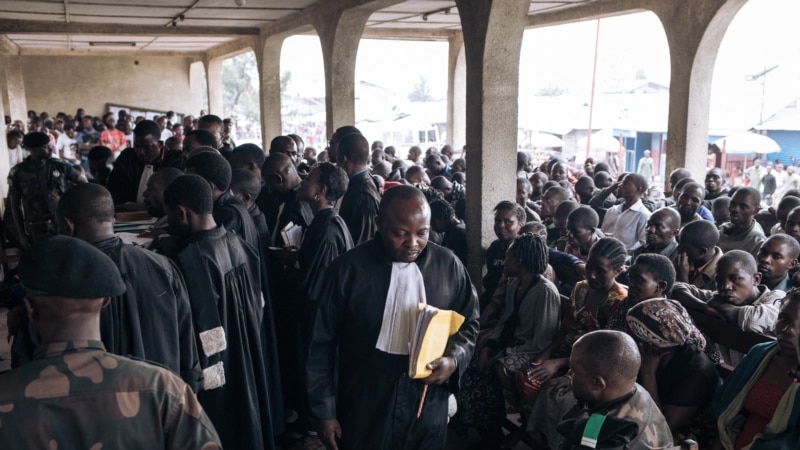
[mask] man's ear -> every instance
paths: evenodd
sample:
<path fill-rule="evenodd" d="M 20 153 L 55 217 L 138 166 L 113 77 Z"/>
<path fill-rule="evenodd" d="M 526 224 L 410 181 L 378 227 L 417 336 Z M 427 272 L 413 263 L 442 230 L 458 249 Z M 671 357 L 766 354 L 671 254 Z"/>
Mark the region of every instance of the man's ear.
<path fill-rule="evenodd" d="M 667 282 L 662 280 L 663 281 L 659 281 L 657 284 L 659 291 L 663 294 L 665 291 L 667 287 Z"/>
<path fill-rule="evenodd" d="M 188 220 L 189 214 L 190 211 L 188 207 L 183 205 L 177 205 L 177 207 L 176 211 L 181 222 L 186 223 L 188 224 Z"/>
<path fill-rule="evenodd" d="M 60 216 L 58 218 L 59 222 L 60 220 L 59 227 L 59 233 L 68 236 L 75 236 L 75 223 L 70 219 L 66 217 Z"/>
<path fill-rule="evenodd" d="M 797 267 L 798 265 L 798 259 L 796 258 L 791 260 L 789 266 L 789 270 L 791 270 Z"/>
<path fill-rule="evenodd" d="M 761 283 L 762 275 L 760 272 L 753 273 L 754 285 L 757 285 Z"/>
<path fill-rule="evenodd" d="M 103 299 L 102 308 L 103 308 L 107 307 L 110 303 L 111 299 L 110 297 L 107 297 Z"/>
<path fill-rule="evenodd" d="M 593 388 L 594 390 L 601 391 L 605 390 L 607 388 L 607 384 L 604 378 L 600 376 L 595 376 L 592 380 Z"/>

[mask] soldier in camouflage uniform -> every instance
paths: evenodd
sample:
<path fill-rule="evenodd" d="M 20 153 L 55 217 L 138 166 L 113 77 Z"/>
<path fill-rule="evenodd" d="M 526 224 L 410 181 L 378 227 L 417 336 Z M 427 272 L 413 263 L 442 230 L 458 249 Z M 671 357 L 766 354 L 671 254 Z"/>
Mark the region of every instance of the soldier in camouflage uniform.
<path fill-rule="evenodd" d="M 125 291 L 125 285 L 113 261 L 99 250 L 87 243 L 71 237 L 56 236 L 32 247 L 23 254 L 19 267 L 20 278 L 27 292 L 26 307 L 42 342 L 31 362 L 0 376 L 0 442 L 4 448 L 137 449 L 220 449 L 221 445 L 216 431 L 191 390 L 176 374 L 158 366 L 107 353 L 100 341 L 99 317 L 101 308 L 108 304 L 109 297 L 120 295 Z"/>
<path fill-rule="evenodd" d="M 8 177 L 10 204 L 15 225 L 20 232 L 20 244 L 25 248 L 55 234 L 55 218 L 58 201 L 71 183 L 86 183 L 85 178 L 67 163 L 51 156 L 52 151 L 48 135 L 40 132 L 33 132 L 26 135 L 23 140 L 23 146 L 31 153 L 23 161 L 12 168 Z"/>
<path fill-rule="evenodd" d="M 585 334 L 574 343 L 570 359 L 571 388 L 578 404 L 565 414 L 557 429 L 566 439 L 560 449 L 596 448 L 638 450 L 672 448 L 673 437 L 664 417 L 646 390 L 635 381 L 641 364 L 641 357 L 635 341 L 625 333 L 609 330 L 600 330 Z"/>

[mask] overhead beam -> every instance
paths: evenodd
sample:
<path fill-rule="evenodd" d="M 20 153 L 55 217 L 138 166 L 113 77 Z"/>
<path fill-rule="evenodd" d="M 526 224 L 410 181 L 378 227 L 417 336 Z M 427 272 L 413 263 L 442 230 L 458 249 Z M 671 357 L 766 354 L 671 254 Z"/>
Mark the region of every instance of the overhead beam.
<path fill-rule="evenodd" d="M 21 49 L 19 54 L 22 56 L 100 56 L 139 57 L 164 56 L 185 57 L 194 60 L 202 60 L 205 56 L 207 52 L 201 51 L 156 50 L 136 51 L 102 50 L 90 50 L 76 49 L 72 50 L 62 49 Z"/>
<path fill-rule="evenodd" d="M 104 34 L 127 35 L 168 35 L 191 36 L 254 36 L 259 34 L 259 28 L 251 27 L 213 27 L 183 26 L 179 25 L 174 27 L 137 25 L 125 25 L 110 23 L 71 23 L 36 21 L 0 20 L 0 33 L 9 34 L 24 34 L 28 33 L 45 34 Z"/>
<path fill-rule="evenodd" d="M 645 11 L 649 10 L 650 0 L 613 0 L 609 1 L 597 1 L 580 4 L 576 6 L 561 8 L 556 10 L 532 14 L 528 16 L 526 28 L 531 28 L 571 23 Z"/>
<path fill-rule="evenodd" d="M 16 55 L 20 54 L 20 50 L 19 46 L 5 36 L 0 34 L 0 55 L 7 56 L 12 55 Z"/>
<path fill-rule="evenodd" d="M 205 57 L 207 60 L 211 60 L 222 57 L 233 57 L 248 51 L 254 51 L 256 48 L 256 37 L 244 37 L 215 46 L 205 52 Z"/>
<path fill-rule="evenodd" d="M 376 39 L 407 40 L 424 40 L 446 41 L 457 34 L 459 30 L 445 29 L 438 30 L 424 29 L 390 28 L 371 28 L 367 25 L 362 36 L 365 38 Z"/>

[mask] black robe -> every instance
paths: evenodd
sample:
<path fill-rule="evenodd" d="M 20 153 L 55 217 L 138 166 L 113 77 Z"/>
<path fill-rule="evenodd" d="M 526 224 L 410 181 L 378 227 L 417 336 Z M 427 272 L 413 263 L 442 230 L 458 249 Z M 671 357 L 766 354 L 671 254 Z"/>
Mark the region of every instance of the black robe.
<path fill-rule="evenodd" d="M 377 186 L 369 171 L 367 170 L 350 177 L 348 188 L 341 201 L 339 209 L 339 214 L 347 225 L 354 243 L 358 245 L 373 238 L 377 230 L 375 223 L 380 201 L 380 194 Z"/>
<path fill-rule="evenodd" d="M 112 195 L 115 206 L 127 202 L 136 202 L 140 179 L 146 165 L 139 161 L 133 148 L 129 148 L 122 151 L 115 161 L 106 186 Z M 180 151 L 167 150 L 163 152 L 161 158 L 152 164 L 154 172 L 166 167 L 173 167 L 184 170 L 184 160 Z"/>
<path fill-rule="evenodd" d="M 444 236 L 442 242 L 442 246 L 451 250 L 459 259 L 464 264 L 466 264 L 467 255 L 468 251 L 465 225 L 462 221 L 458 223 L 449 225 L 444 233 Z"/>
<path fill-rule="evenodd" d="M 283 396 L 287 407 L 299 412 L 303 411 L 305 406 L 301 368 L 301 350 L 300 331 L 303 306 L 299 269 L 294 265 L 284 266 L 277 254 L 269 250 L 267 260 L 271 305 L 273 310 Z M 306 230 L 313 218 L 309 204 L 296 198 L 298 187 L 284 194 L 271 196 L 273 201 L 265 215 L 270 234 L 267 242 L 271 242 L 271 233 L 276 229 L 274 244 L 268 243 L 267 245 L 281 247 L 285 244 L 280 232 L 290 221 Z"/>
<path fill-rule="evenodd" d="M 249 244 L 255 248 L 260 248 L 258 231 L 245 204 L 228 190 L 221 195 L 214 203 L 213 208 L 213 217 L 217 224 L 224 226 L 227 230 L 237 234 L 241 237 Z"/>
<path fill-rule="evenodd" d="M 101 339 L 108 352 L 124 356 L 132 356 L 161 364 L 179 374 L 194 390 L 198 390 L 200 379 L 199 363 L 188 293 L 182 276 L 176 265 L 167 258 L 139 247 L 124 244 L 118 237 L 94 244 L 97 248 L 110 257 L 116 264 L 128 290 L 120 296 L 112 298 L 110 304 L 101 311 Z"/>
<path fill-rule="evenodd" d="M 467 317 L 460 330 L 448 340 L 445 355 L 454 357 L 459 367 L 447 384 L 429 386 L 421 418 L 415 418 L 424 383 L 408 378 L 409 356 L 387 354 L 375 348 L 381 326 L 392 266 L 381 247 L 379 236 L 357 247 L 335 260 L 329 268 L 313 332 L 307 367 L 307 384 L 311 409 L 317 420 L 337 418 L 342 426 L 342 449 L 445 449 L 448 399 L 450 391 L 457 390 L 460 377 L 472 356 L 478 328 L 477 294 L 464 267 L 452 253 L 430 242 L 416 261 L 423 276 L 428 304 L 443 309 L 454 310 Z M 338 376 L 338 390 L 334 383 Z"/>
<path fill-rule="evenodd" d="M 261 259 L 261 274 L 262 278 L 261 287 L 264 298 L 264 311 L 263 326 L 265 335 L 264 348 L 267 367 L 273 368 L 267 372 L 269 383 L 269 395 L 271 406 L 274 434 L 279 435 L 283 433 L 285 427 L 284 420 L 282 384 L 279 367 L 279 358 L 276 332 L 275 327 L 274 309 L 269 284 L 269 256 L 268 252 L 269 232 L 264 214 L 254 202 L 247 210 L 255 226 L 259 239 L 259 251 Z"/>
<path fill-rule="evenodd" d="M 197 397 L 217 430 L 225 449 L 254 449 L 273 448 L 273 434 L 271 423 L 267 370 L 262 343 L 264 339 L 262 324 L 263 309 L 260 288 L 260 262 L 257 252 L 239 237 L 221 226 L 215 229 L 196 233 L 184 242 L 177 261 L 184 275 L 189 292 L 193 318 L 204 377 L 204 385 Z M 213 384 L 215 369 L 224 369 L 224 380 Z M 225 341 L 221 342 L 217 331 L 224 333 Z"/>
<path fill-rule="evenodd" d="M 100 325 L 101 339 L 108 352 L 124 356 L 130 356 L 157 363 L 175 372 L 196 392 L 201 384 L 199 358 L 190 305 L 189 294 L 180 271 L 173 262 L 165 257 L 139 247 L 124 244 L 119 238 L 115 237 L 95 244 L 97 248 L 110 257 L 116 264 L 126 285 L 126 293 L 111 299 L 110 304 L 101 311 Z M 34 350 L 41 342 L 26 314 L 22 314 L 20 326 L 16 333 L 12 348 L 12 367 L 16 368 L 32 360 Z"/>

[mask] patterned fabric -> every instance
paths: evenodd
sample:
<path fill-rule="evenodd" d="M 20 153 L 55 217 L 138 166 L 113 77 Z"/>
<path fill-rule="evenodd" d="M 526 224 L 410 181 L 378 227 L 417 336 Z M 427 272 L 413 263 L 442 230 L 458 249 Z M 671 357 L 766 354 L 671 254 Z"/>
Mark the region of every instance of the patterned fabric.
<path fill-rule="evenodd" d="M 189 387 L 176 375 L 165 368 L 107 353 L 100 341 L 67 341 L 42 345 L 36 350 L 35 360 L 0 376 L 0 441 L 16 448 L 133 449 L 196 449 L 211 450 L 221 448 L 217 433 Z"/>
<path fill-rule="evenodd" d="M 567 347 L 562 349 L 562 353 L 567 354 L 576 340 L 584 334 L 589 332 L 606 328 L 616 304 L 627 297 L 627 287 L 615 282 L 613 287 L 608 292 L 605 301 L 595 309 L 587 308 L 586 301 L 589 291 L 588 281 L 581 281 L 576 284 L 571 296 L 571 315 L 565 318 L 562 324 L 562 328 L 566 336 L 565 342 Z"/>
<path fill-rule="evenodd" d="M 644 301 L 634 306 L 628 311 L 627 318 L 628 327 L 633 336 L 642 341 L 660 348 L 666 348 L 687 345 L 701 351 L 705 349 L 706 340 L 694 324 L 686 309 L 676 301 L 662 298 Z"/>

